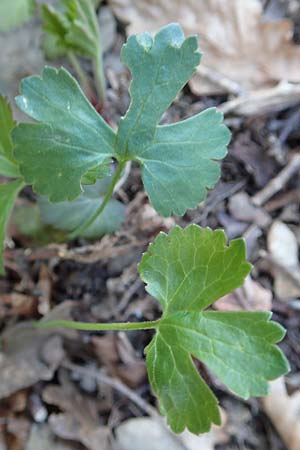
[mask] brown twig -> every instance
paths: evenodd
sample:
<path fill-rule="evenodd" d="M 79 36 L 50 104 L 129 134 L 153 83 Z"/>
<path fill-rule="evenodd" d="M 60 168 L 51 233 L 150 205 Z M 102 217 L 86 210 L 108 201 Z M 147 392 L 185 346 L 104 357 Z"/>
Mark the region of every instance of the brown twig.
<path fill-rule="evenodd" d="M 93 369 L 80 366 L 69 361 L 63 361 L 61 365 L 64 368 L 95 379 L 101 383 L 105 384 L 111 387 L 119 392 L 128 398 L 134 403 L 142 410 L 156 421 L 161 427 L 168 432 L 170 436 L 176 443 L 181 445 L 182 450 L 188 450 L 182 441 L 180 437 L 173 434 L 166 425 L 166 424 L 156 409 L 149 404 L 137 394 L 118 379 L 110 377 L 100 372 Z"/>
<path fill-rule="evenodd" d="M 83 375 L 94 378 L 101 383 L 105 384 L 111 387 L 127 397 L 133 402 L 147 414 L 152 417 L 161 419 L 161 418 L 157 411 L 137 394 L 129 388 L 123 383 L 119 380 L 115 378 L 110 377 L 100 372 L 93 369 L 77 365 L 68 361 L 64 361 L 61 365 L 65 368 Z"/>
<path fill-rule="evenodd" d="M 295 154 L 285 168 L 281 171 L 261 190 L 255 194 L 252 198 L 253 204 L 257 206 L 261 206 L 268 200 L 283 188 L 290 179 L 296 173 L 300 170 L 300 154 Z"/>
<path fill-rule="evenodd" d="M 203 77 L 213 84 L 217 85 L 218 86 L 227 92 L 231 94 L 237 95 L 241 95 L 244 93 L 244 89 L 241 86 L 241 85 L 234 81 L 235 80 L 230 79 L 217 71 L 203 65 L 201 65 L 198 69 L 198 73 Z"/>
<path fill-rule="evenodd" d="M 289 278 L 294 285 L 299 288 L 300 286 L 300 277 L 292 270 L 289 267 L 279 263 L 278 261 L 274 259 L 272 255 L 264 250 L 259 251 L 260 258 L 261 257 L 267 261 L 273 266 L 277 269 L 288 278 Z"/>
<path fill-rule="evenodd" d="M 272 213 L 272 212 L 285 206 L 294 203 L 299 203 L 300 201 L 300 189 L 296 188 L 277 196 L 277 197 L 272 200 L 268 201 L 264 206 L 264 208 L 268 213 Z"/>
<path fill-rule="evenodd" d="M 137 291 L 143 284 L 139 276 L 135 280 L 125 292 L 115 309 L 115 314 L 118 314 L 122 312 L 127 306 L 133 296 Z"/>

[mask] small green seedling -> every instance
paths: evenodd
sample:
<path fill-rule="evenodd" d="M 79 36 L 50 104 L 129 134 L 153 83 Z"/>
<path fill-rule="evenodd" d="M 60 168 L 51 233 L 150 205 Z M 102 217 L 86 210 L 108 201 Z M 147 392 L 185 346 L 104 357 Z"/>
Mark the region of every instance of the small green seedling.
<path fill-rule="evenodd" d="M 111 178 L 105 194 L 99 195 L 99 203 L 93 202 L 93 208 L 88 208 L 80 223 L 72 221 L 74 229 L 70 230 L 70 221 L 64 229 L 71 232 L 69 237 L 86 236 L 86 232 L 110 205 L 111 197 L 128 161 L 137 161 L 141 166 L 144 185 L 154 208 L 163 216 L 174 214 L 183 215 L 188 208 L 193 208 L 205 198 L 207 188 L 213 187 L 220 175 L 220 168 L 216 160 L 224 158 L 231 133 L 222 122 L 224 117 L 213 107 L 183 121 L 170 125 L 158 125 L 162 115 L 194 72 L 200 61 L 200 54 L 197 50 L 197 39 L 193 36 L 185 39 L 179 24 L 171 24 L 158 32 L 154 38 L 147 33 L 129 38 L 122 51 L 121 58 L 133 74 L 130 89 L 131 103 L 125 117 L 121 119 L 117 133 L 102 118 L 86 98 L 76 80 L 64 69 L 45 68 L 41 76 L 33 76 L 23 79 L 21 86 L 21 94 L 16 100 L 20 108 L 39 123 L 23 123 L 14 128 L 12 134 L 15 149 L 12 155 L 10 132 L 14 125 L 7 107 L 3 105 L 3 110 L 6 115 L 1 122 L 6 137 L 3 143 L 3 157 L 14 163 L 16 174 L 10 174 L 0 164 L 0 174 L 20 178 L 20 188 L 25 184 L 32 185 L 34 191 L 51 202 L 76 202 L 88 185 L 102 178 L 113 159 L 119 164 Z M 2 211 L 4 231 L 10 210 Z"/>
<path fill-rule="evenodd" d="M 223 122 L 222 114 L 211 108 L 186 120 L 170 125 L 159 125 L 162 115 L 194 72 L 200 61 L 196 37 L 185 38 L 179 25 L 172 24 L 158 31 L 154 39 L 147 33 L 129 38 L 122 51 L 122 59 L 131 71 L 132 79 L 130 89 L 131 103 L 116 132 L 108 126 L 91 105 L 72 76 L 64 69 L 45 68 L 41 76 L 34 76 L 24 79 L 17 103 L 22 110 L 39 123 L 19 124 L 12 132 L 14 147 L 13 153 L 10 132 L 14 125 L 7 103 L 1 101 L 1 126 L 5 132 L 0 137 L 0 173 L 16 180 L 0 186 L 0 233 L 2 238 L 16 196 L 24 184 L 32 185 L 34 191 L 42 197 L 39 201 L 41 209 L 49 212 L 49 201 L 53 203 L 53 210 L 46 221 L 71 232 L 70 238 L 89 233 L 108 210 L 113 192 L 128 161 L 136 161 L 141 167 L 143 183 L 154 208 L 163 216 L 174 214 L 183 215 L 187 209 L 196 207 L 205 197 L 207 189 L 213 187 L 221 174 L 217 161 L 225 156 L 230 134 Z M 159 399 L 161 408 L 174 432 L 179 433 L 186 428 L 196 434 L 208 431 L 213 423 L 221 423 L 217 400 L 200 376 L 191 357 L 202 361 L 232 391 L 243 398 L 266 395 L 268 387 L 267 382 L 287 372 L 290 366 L 279 348 L 274 345 L 284 337 L 284 329 L 270 320 L 271 312 L 217 312 L 205 310 L 216 300 L 240 286 L 252 267 L 246 261 L 244 240 L 238 239 L 226 246 L 226 236 L 222 230 L 213 231 L 192 225 L 184 229 L 176 226 L 168 235 L 161 233 L 143 256 L 139 269 L 142 280 L 146 283 L 148 292 L 161 303 L 162 317 L 153 322 L 96 324 L 67 321 L 39 322 L 38 327 L 55 327 L 60 326 L 89 331 L 106 330 L 131 330 L 154 329 L 155 335 L 146 349 L 147 367 L 152 389 Z M 96 190 L 112 159 L 119 165 L 103 191 Z M 74 206 L 77 201 L 86 212 L 76 215 L 76 220 L 62 221 L 62 211 L 68 209 L 71 217 Z"/>
<path fill-rule="evenodd" d="M 105 80 L 102 59 L 102 54 L 101 35 L 98 20 L 95 11 L 95 6 L 99 3 L 92 0 L 60 0 L 58 9 L 50 4 L 42 4 L 42 10 L 43 27 L 46 33 L 43 47 L 48 58 L 53 59 L 63 56 L 67 56 L 76 71 L 82 86 L 86 93 L 92 96 L 90 87 L 88 81 L 77 57 L 77 55 L 89 58 L 93 64 L 93 69 L 97 91 L 101 103 L 105 98 Z"/>

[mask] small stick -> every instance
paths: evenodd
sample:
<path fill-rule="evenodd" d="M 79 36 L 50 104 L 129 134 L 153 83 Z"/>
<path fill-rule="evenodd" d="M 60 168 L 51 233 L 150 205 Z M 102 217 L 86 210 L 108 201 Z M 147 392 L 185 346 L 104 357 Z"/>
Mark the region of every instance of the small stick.
<path fill-rule="evenodd" d="M 285 168 L 276 176 L 261 190 L 254 195 L 252 199 L 253 204 L 257 206 L 261 206 L 268 200 L 283 188 L 289 180 L 295 173 L 299 171 L 300 167 L 300 154 L 295 154 Z"/>
<path fill-rule="evenodd" d="M 73 363 L 69 361 L 65 361 L 60 365 L 66 369 L 71 370 L 80 374 L 95 378 L 99 382 L 110 386 L 128 398 L 134 403 L 142 410 L 156 421 L 163 429 L 167 431 L 169 435 L 174 441 L 174 443 L 180 444 L 183 450 L 188 450 L 184 444 L 179 436 L 173 434 L 166 425 L 161 416 L 154 407 L 149 404 L 137 394 L 118 379 L 110 377 L 100 372 L 93 369 L 83 367 Z"/>
<path fill-rule="evenodd" d="M 231 94 L 237 95 L 241 95 L 245 92 L 244 91 L 240 84 L 226 77 L 222 74 L 208 67 L 202 65 L 198 68 L 198 72 L 201 76 L 205 78 L 214 84 L 215 84 L 227 92 Z"/>
<path fill-rule="evenodd" d="M 119 380 L 115 378 L 110 377 L 98 371 L 88 368 L 83 367 L 72 363 L 68 361 L 64 361 L 61 365 L 65 368 L 83 375 L 89 376 L 94 378 L 101 383 L 108 385 L 119 392 L 127 397 L 138 406 L 147 414 L 152 417 L 161 418 L 157 411 L 137 394 L 129 388 L 123 383 Z"/>
<path fill-rule="evenodd" d="M 267 261 L 277 269 L 283 274 L 290 279 L 290 280 L 296 287 L 300 287 L 300 277 L 287 266 L 284 265 L 274 259 L 272 255 L 264 250 L 259 251 L 260 258 L 261 257 Z"/>

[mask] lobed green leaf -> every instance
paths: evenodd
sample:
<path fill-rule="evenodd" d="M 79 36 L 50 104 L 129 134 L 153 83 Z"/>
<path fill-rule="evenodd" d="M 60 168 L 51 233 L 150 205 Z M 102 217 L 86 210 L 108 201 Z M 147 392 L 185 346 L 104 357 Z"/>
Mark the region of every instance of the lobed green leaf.
<path fill-rule="evenodd" d="M 95 6 L 91 0 L 63 0 L 61 3 L 61 8 L 57 9 L 51 5 L 45 4 L 42 7 L 43 28 L 48 32 L 44 47 L 51 52 L 46 54 L 50 56 L 65 54 L 72 50 L 80 55 L 87 57 L 94 58 L 99 51 L 99 42 L 100 38 L 95 15 Z M 53 38 L 49 42 L 49 35 Z"/>
<path fill-rule="evenodd" d="M 203 229 L 193 224 L 185 229 L 176 226 L 168 235 L 161 233 L 143 256 L 139 269 L 141 277 L 147 284 L 147 289 L 162 305 L 163 315 L 156 330 L 156 334 L 146 350 L 147 368 L 152 388 L 160 401 L 161 408 L 174 432 L 182 432 L 185 427 L 196 434 L 208 431 L 212 423 L 220 424 L 220 419 L 216 399 L 197 373 L 191 357 L 197 358 L 213 371 L 228 388 L 238 395 L 246 399 L 251 395 L 256 396 L 266 395 L 268 388 L 267 382 L 289 371 L 288 362 L 280 350 L 274 345 L 284 337 L 285 332 L 283 328 L 270 320 L 271 312 L 202 312 L 218 298 L 240 286 L 252 267 L 246 262 L 245 245 L 242 239 L 233 240 L 227 247 L 225 233 L 220 230 Z"/>
<path fill-rule="evenodd" d="M 81 193 L 80 183 L 86 182 L 84 175 L 93 168 L 102 165 L 107 158 L 115 157 L 121 165 L 130 160 L 136 160 L 141 166 L 144 185 L 154 207 L 163 216 L 174 214 L 183 215 L 188 208 L 193 208 L 205 198 L 207 189 L 213 187 L 221 174 L 217 161 L 225 156 L 230 134 L 227 128 L 222 122 L 223 116 L 213 108 L 176 124 L 162 126 L 158 125 L 162 115 L 194 72 L 200 60 L 200 54 L 197 50 L 197 40 L 194 35 L 186 39 L 179 24 L 171 24 L 161 29 L 153 38 L 147 33 L 129 38 L 122 51 L 122 59 L 133 75 L 130 88 L 131 104 L 125 117 L 121 119 L 116 136 L 89 104 L 75 81 L 66 70 L 45 69 L 41 77 L 29 77 L 22 82 L 22 95 L 16 99 L 18 104 L 28 115 L 39 121 L 40 125 L 21 125 L 14 133 L 16 148 L 15 155 L 21 166 L 21 172 L 27 183 L 32 184 L 37 193 L 47 196 L 52 201 L 72 200 Z M 50 29 L 62 34 L 65 26 L 63 18 L 54 16 Z"/>
<path fill-rule="evenodd" d="M 21 173 L 28 184 L 32 184 L 34 190 L 41 195 L 45 195 L 53 202 L 76 199 L 82 191 L 82 177 L 91 169 L 102 164 L 107 165 L 107 159 L 113 155 L 115 134 L 92 106 L 84 95 L 75 79 L 63 68 L 57 70 L 46 66 L 41 76 L 32 76 L 23 80 L 21 87 L 21 94 L 16 100 L 19 107 L 27 114 L 42 123 L 38 124 L 21 124 L 14 129 L 12 134 L 15 146 L 15 156 L 19 163 Z"/>
<path fill-rule="evenodd" d="M 110 180 L 109 177 L 98 181 L 93 186 L 84 186 L 84 193 L 76 199 L 70 202 L 51 203 L 44 197 L 39 197 L 38 202 L 43 222 L 58 229 L 70 232 L 80 227 L 82 220 L 93 216 L 102 203 L 105 194 Z M 102 214 L 88 227 L 79 235 L 86 238 L 95 239 L 107 234 L 117 231 L 120 227 L 125 217 L 125 208 L 122 203 L 114 199 L 110 199 Z"/>
<path fill-rule="evenodd" d="M 226 147 L 230 139 L 230 132 L 223 123 L 223 115 L 214 108 L 210 108 L 199 114 L 176 124 L 157 127 L 151 144 L 136 154 L 136 158 L 142 166 L 142 176 L 145 188 L 155 209 L 163 216 L 169 216 L 173 213 L 182 216 L 188 208 L 195 208 L 201 200 L 205 198 L 207 188 L 212 188 L 220 177 L 220 165 L 214 160 L 223 158 L 227 152 Z"/>
<path fill-rule="evenodd" d="M 200 61 L 201 56 L 197 49 L 197 39 L 194 35 L 186 39 L 181 28 L 178 24 L 171 24 L 161 29 L 153 38 L 147 32 L 137 36 L 131 36 L 122 48 L 121 58 L 131 71 L 132 77 L 130 88 L 131 103 L 126 115 L 120 122 L 117 137 L 117 153 L 121 155 L 130 155 L 134 157 L 153 140 L 157 125 L 162 115 L 195 71 Z"/>
<path fill-rule="evenodd" d="M 177 311 L 200 311 L 212 304 L 217 299 L 243 284 L 244 279 L 251 269 L 251 264 L 247 263 L 246 258 L 245 245 L 243 239 L 237 239 L 232 241 L 228 247 L 226 243 L 226 236 L 223 230 L 212 231 L 208 228 L 201 228 L 196 225 L 191 225 L 185 229 L 175 226 L 168 235 L 160 233 L 153 244 L 149 246 L 148 252 L 144 254 L 139 267 L 140 276 L 146 284 L 147 291 L 161 303 L 165 313 L 171 313 Z"/>

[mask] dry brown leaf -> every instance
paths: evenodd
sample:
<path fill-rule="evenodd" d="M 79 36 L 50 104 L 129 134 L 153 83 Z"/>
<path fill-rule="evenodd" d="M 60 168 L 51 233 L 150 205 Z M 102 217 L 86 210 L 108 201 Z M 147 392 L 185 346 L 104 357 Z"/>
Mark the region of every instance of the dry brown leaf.
<path fill-rule="evenodd" d="M 51 431 L 48 425 L 44 424 L 45 425 L 39 425 L 33 424 L 28 441 L 24 450 L 74 450 L 74 448 L 71 444 L 60 441 L 57 440 L 54 435 Z"/>
<path fill-rule="evenodd" d="M 13 352 L 5 353 L 0 353 L 0 398 L 5 398 L 21 389 L 28 387 L 41 380 L 50 380 L 64 356 L 62 344 L 62 340 L 60 336 L 42 336 L 35 328 L 26 329 L 27 333 L 22 335 L 24 340 L 24 347 Z M 45 346 L 51 347 L 51 353 L 53 353 L 52 361 L 48 364 L 43 357 Z M 14 330 L 21 334 L 23 330 Z"/>
<path fill-rule="evenodd" d="M 279 20 L 275 22 L 264 22 L 262 18 L 262 3 L 258 0 L 209 0 L 205 1 L 193 0 L 156 0 L 151 2 L 144 0 L 108 0 L 118 18 L 129 24 L 127 30 L 128 34 L 146 31 L 154 31 L 171 22 L 179 22 L 187 34 L 199 34 L 200 48 L 203 53 L 203 59 L 198 72 L 191 82 L 191 89 L 198 94 L 204 94 L 228 91 L 229 83 L 240 86 L 242 91 L 253 90 L 269 86 L 274 86 L 278 81 L 285 80 L 295 82 L 300 82 L 300 46 L 292 44 L 292 23 L 288 20 Z M 239 89 L 235 87 L 233 91 Z"/>
<path fill-rule="evenodd" d="M 243 287 L 219 299 L 214 305 L 216 309 L 224 311 L 234 311 L 243 309 L 252 310 L 271 310 L 272 304 L 272 292 L 264 287 L 249 276 L 245 280 Z"/>
<path fill-rule="evenodd" d="M 279 221 L 275 221 L 270 228 L 267 239 L 269 252 L 274 263 L 273 271 L 274 273 L 274 287 L 277 297 L 283 300 L 287 300 L 291 298 L 300 296 L 300 269 L 298 257 L 298 244 L 296 236 L 286 224 Z"/>
<path fill-rule="evenodd" d="M 263 406 L 266 413 L 270 418 L 286 445 L 288 450 L 300 450 L 300 390 L 297 391 L 290 396 L 287 393 L 283 376 L 270 384 L 270 393 L 262 399 Z"/>
<path fill-rule="evenodd" d="M 277 86 L 250 92 L 250 93 L 228 101 L 220 105 L 219 109 L 225 114 L 232 113 L 245 116 L 252 116 L 263 115 L 280 111 L 299 103 L 300 99 L 300 83 L 294 84 L 288 82 L 282 81 Z"/>
<path fill-rule="evenodd" d="M 94 428 L 90 428 L 80 424 L 72 414 L 68 413 L 63 413 L 61 414 L 53 414 L 50 416 L 49 423 L 52 431 L 60 438 L 80 442 L 90 450 L 110 450 L 111 448 L 110 443 L 109 445 L 110 432 L 109 428 L 104 426 L 99 426 Z"/>
<path fill-rule="evenodd" d="M 86 446 L 90 450 L 110 450 L 109 440 L 110 432 L 108 427 L 100 426 L 98 418 L 98 406 L 95 399 L 82 395 L 76 385 L 71 382 L 65 372 L 61 371 L 59 374 L 61 385 L 48 385 L 43 392 L 43 399 L 46 403 L 57 406 L 64 413 L 58 414 L 51 414 L 49 421 L 51 429 L 58 437 L 79 442 Z"/>
<path fill-rule="evenodd" d="M 67 336 L 71 338 L 78 335 L 71 330 L 60 330 L 54 329 L 44 330 L 35 328 L 30 322 L 24 322 L 8 328 L 1 334 L 0 363 L 0 399 L 5 398 L 20 390 L 28 387 L 41 380 L 50 380 L 64 357 L 63 341 L 62 336 Z M 56 316 L 67 319 L 71 319 L 70 311 L 73 306 L 72 302 L 64 302 L 53 310 L 46 318 L 55 320 Z"/>
<path fill-rule="evenodd" d="M 249 195 L 245 192 L 242 191 L 237 193 L 230 197 L 229 202 L 229 210 L 232 216 L 237 220 L 246 222 L 255 223 L 260 227 L 265 228 L 271 221 L 271 217 L 263 209 L 258 207 L 253 204 Z"/>
<path fill-rule="evenodd" d="M 130 419 L 122 423 L 116 430 L 117 446 L 118 450 L 170 450 L 215 450 L 215 445 L 226 442 L 227 436 L 222 427 L 213 426 L 210 432 L 199 436 L 194 435 L 188 431 L 184 431 L 180 436 L 174 435 L 168 428 L 151 418 L 138 418 Z M 225 414 L 222 409 L 222 421 L 225 422 Z"/>

